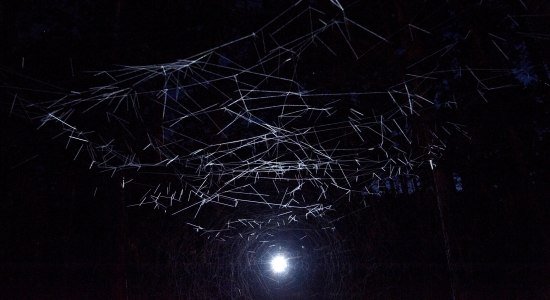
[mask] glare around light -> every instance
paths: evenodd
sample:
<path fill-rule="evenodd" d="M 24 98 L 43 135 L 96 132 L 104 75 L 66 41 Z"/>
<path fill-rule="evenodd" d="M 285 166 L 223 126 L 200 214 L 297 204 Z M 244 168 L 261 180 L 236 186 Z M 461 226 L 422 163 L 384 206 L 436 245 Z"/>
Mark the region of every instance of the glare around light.
<path fill-rule="evenodd" d="M 273 272 L 277 274 L 284 273 L 286 270 L 288 266 L 288 263 L 287 258 L 281 255 L 276 255 L 278 256 L 273 257 L 271 261 L 271 268 Z"/>

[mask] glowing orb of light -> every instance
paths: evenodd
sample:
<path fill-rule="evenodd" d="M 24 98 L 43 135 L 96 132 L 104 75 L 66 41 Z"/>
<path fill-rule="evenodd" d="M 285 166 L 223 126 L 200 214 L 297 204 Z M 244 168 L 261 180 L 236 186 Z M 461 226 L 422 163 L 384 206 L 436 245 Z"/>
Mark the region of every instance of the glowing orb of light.
<path fill-rule="evenodd" d="M 279 254 L 272 258 L 271 263 L 271 268 L 274 273 L 279 274 L 283 273 L 287 270 L 288 266 L 288 261 L 286 257 L 282 255 Z"/>

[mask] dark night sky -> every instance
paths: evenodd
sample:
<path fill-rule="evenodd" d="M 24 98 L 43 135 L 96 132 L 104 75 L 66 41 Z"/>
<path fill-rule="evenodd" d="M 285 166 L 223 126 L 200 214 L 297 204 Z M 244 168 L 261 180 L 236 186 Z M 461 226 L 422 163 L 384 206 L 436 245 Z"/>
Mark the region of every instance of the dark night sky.
<path fill-rule="evenodd" d="M 381 46 L 375 39 L 365 41 L 368 55 L 355 62 L 349 52 L 339 68 L 318 67 L 318 56 L 302 57 L 307 71 L 332 72 L 330 78 L 305 78 L 328 88 L 356 89 L 351 77 L 364 75 L 370 80 L 362 85 L 375 91 L 391 82 L 401 82 L 410 65 L 424 58 L 465 32 L 471 36 L 445 59 L 414 67 L 428 73 L 435 65 L 511 70 L 506 78 L 485 78 L 493 86 L 512 84 L 514 88 L 486 92 L 487 103 L 478 94 L 480 87 L 473 78 L 464 81 L 452 77 L 430 90 L 442 90 L 441 95 L 458 95 L 458 109 L 417 118 L 418 124 L 434 124 L 444 117 L 465 125 L 466 135 L 452 135 L 434 173 L 426 168 L 420 170 L 421 184 L 412 194 L 394 187 L 377 197 L 367 197 L 366 204 L 344 204 L 341 211 L 344 216 L 333 233 L 314 233 L 302 255 L 309 259 L 292 281 L 275 287 L 258 285 L 258 274 L 238 265 L 244 261 L 240 255 L 250 249 L 239 243 L 219 244 L 195 233 L 184 218 L 147 207 L 128 207 L 141 194 L 120 187 L 120 177 L 89 169 L 89 159 L 77 158 L 66 147 L 66 139 L 56 137 L 60 128 L 40 125 L 39 114 L 29 104 L 93 86 L 99 81 L 88 72 L 111 69 L 116 65 L 143 65 L 174 61 L 253 32 L 295 2 L 291 1 L 66 1 L 68 0 L 0 2 L 0 72 L 1 90 L 0 163 L 2 178 L 0 202 L 0 299 L 160 299 L 167 298 L 200 299 L 248 298 L 261 299 L 546 299 L 550 296 L 550 220 L 548 184 L 548 125 L 550 7 L 546 1 L 450 1 L 342 1 L 352 19 L 368 24 L 391 41 Z M 309 221 L 294 231 L 284 229 L 282 233 L 291 245 L 301 232 L 318 232 L 323 222 Z M 417 31 L 414 41 L 403 27 L 412 22 L 431 29 L 430 36 Z M 328 1 L 310 1 L 313 7 L 332 12 L 335 7 Z M 214 222 L 223 212 L 215 211 L 201 221 Z M 510 57 L 503 57 L 493 42 L 497 41 Z"/>

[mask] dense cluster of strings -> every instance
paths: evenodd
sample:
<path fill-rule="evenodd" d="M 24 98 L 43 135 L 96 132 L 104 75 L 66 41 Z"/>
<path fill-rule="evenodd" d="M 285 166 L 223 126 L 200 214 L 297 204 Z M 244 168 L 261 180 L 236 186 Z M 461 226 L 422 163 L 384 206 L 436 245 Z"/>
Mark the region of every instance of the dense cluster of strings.
<path fill-rule="evenodd" d="M 449 78 L 465 78 L 473 84 L 477 99 L 485 99 L 484 94 L 492 89 L 491 80 L 511 75 L 511 70 L 476 69 L 458 65 L 448 70 L 447 55 L 468 38 L 469 31 L 451 38 L 435 52 L 408 65 L 392 81 L 367 69 L 371 53 L 396 55 L 390 36 L 377 32 L 368 24 L 348 18 L 338 1 L 332 1 L 333 7 L 323 12 L 300 1 L 254 32 L 178 61 L 160 64 L 122 67 L 97 73 L 98 86 L 39 105 L 43 109 L 42 124 L 53 124 L 60 127 L 69 147 L 75 151 L 74 157 L 89 156 L 89 168 L 108 172 L 120 179 L 122 187 L 138 191 L 141 195 L 130 206 L 152 205 L 157 209 L 189 218 L 188 224 L 198 231 L 220 239 L 230 236 L 219 233 L 242 227 L 282 226 L 308 218 L 322 217 L 332 211 L 337 218 L 339 203 L 363 203 L 365 198 L 378 195 L 391 188 L 410 193 L 418 184 L 418 169 L 433 169 L 446 145 L 446 140 L 453 132 L 467 135 L 462 125 L 437 117 L 458 105 L 461 95 L 456 96 L 444 86 Z M 406 29 L 413 36 L 432 35 L 431 29 L 410 23 Z M 388 187 L 388 180 L 396 177 L 405 178 L 395 185 Z"/>

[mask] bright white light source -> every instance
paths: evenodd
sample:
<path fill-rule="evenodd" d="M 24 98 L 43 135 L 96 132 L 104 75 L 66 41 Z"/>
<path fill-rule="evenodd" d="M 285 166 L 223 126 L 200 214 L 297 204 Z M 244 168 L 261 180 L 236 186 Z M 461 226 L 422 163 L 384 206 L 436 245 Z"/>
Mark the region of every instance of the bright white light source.
<path fill-rule="evenodd" d="M 278 274 L 281 273 L 285 272 L 288 266 L 288 262 L 286 258 L 282 255 L 278 255 L 274 257 L 273 257 L 271 261 L 271 268 L 273 272 Z"/>

